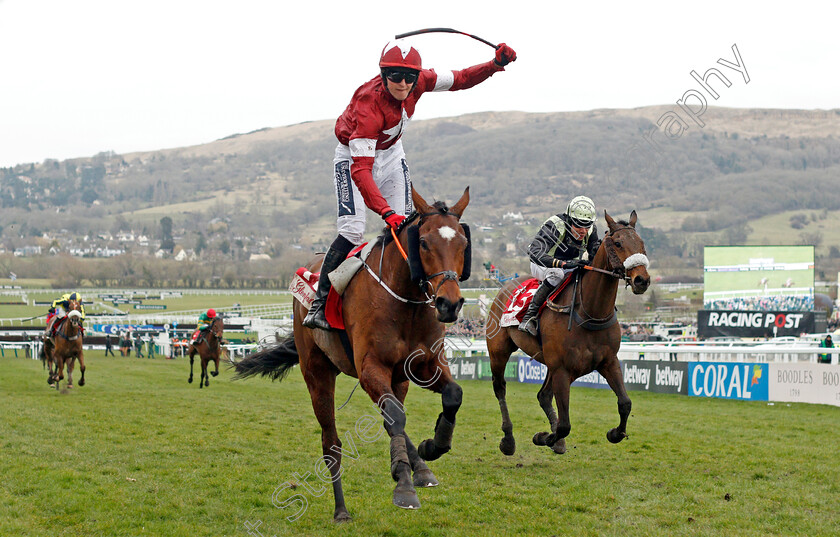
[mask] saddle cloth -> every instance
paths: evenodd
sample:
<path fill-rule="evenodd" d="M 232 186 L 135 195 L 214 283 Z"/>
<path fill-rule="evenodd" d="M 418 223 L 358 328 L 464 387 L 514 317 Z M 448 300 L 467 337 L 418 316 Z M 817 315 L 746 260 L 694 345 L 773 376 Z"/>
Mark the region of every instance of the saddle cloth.
<path fill-rule="evenodd" d="M 313 273 L 304 267 L 299 267 L 296 272 L 290 284 L 289 291 L 309 311 L 316 294 L 320 273 Z M 373 244 L 365 243 L 351 250 L 347 256 L 347 260 L 335 270 L 332 275 L 343 270 L 341 292 L 345 288 L 350 279 L 362 266 L 361 260 L 365 259 Z M 341 330 L 345 329 L 342 310 L 342 298 L 334 286 L 330 288 L 325 307 L 325 315 L 331 327 Z M 358 261 L 351 267 L 345 269 L 345 263 L 352 259 Z M 331 281 L 335 284 L 335 279 L 331 277 Z"/>
<path fill-rule="evenodd" d="M 540 281 L 535 278 L 529 278 L 521 283 L 513 292 L 510 296 L 507 302 L 499 323 L 500 327 L 514 326 L 518 326 L 521 322 L 532 300 L 533 296 L 540 285 Z M 564 280 L 550 295 L 546 301 L 540 308 L 538 314 L 541 313 L 548 301 L 553 300 L 568 284 L 571 280 L 571 273 L 569 273 Z"/>

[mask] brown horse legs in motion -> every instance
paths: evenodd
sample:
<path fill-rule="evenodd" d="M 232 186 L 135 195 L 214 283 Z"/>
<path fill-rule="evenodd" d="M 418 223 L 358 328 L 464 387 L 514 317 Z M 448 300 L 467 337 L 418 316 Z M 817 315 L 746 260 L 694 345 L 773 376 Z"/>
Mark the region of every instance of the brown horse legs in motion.
<path fill-rule="evenodd" d="M 314 412 L 321 429 L 322 455 L 321 463 L 328 470 L 335 500 L 334 521 L 350 520 L 342 487 L 342 457 L 358 453 L 348 433 L 344 448 L 336 430 L 334 396 L 337 375 L 341 373 L 357 378 L 384 421 L 384 430 L 389 435 L 390 475 L 396 483 L 392 502 L 401 508 L 416 509 L 421 506 L 415 487 L 435 486 L 439 483 L 424 461 L 435 461 L 451 449 L 456 417 L 462 401 L 462 390 L 453 380 L 443 351 L 445 324 L 455 322 L 464 302 L 458 282 L 469 278 L 469 228 L 458 222 L 469 201 L 468 189 L 451 209 L 443 201 L 429 205 L 412 189 L 415 210 L 393 234 L 383 235 L 372 245 L 366 266 L 349 283 L 343 293 L 343 318 L 346 340 L 338 332 L 304 327 L 302 321 L 308 311 L 296 297 L 294 304 L 294 322 L 292 335 L 273 345 L 248 356 L 236 364 L 237 378 L 262 375 L 279 381 L 298 363 L 309 392 Z M 415 446 L 406 433 L 406 416 L 404 405 L 410 381 L 441 395 L 442 410 L 435 425 L 434 436 Z M 368 414 L 357 421 L 355 433 L 363 441 L 372 442 L 382 436 L 378 418 Z M 316 259 L 306 267 L 312 272 L 318 272 L 322 260 Z M 319 473 L 326 482 L 325 470 Z"/>
<path fill-rule="evenodd" d="M 620 363 L 617 356 L 620 345 L 620 329 L 615 316 L 615 304 L 619 282 L 624 280 L 636 295 L 644 293 L 650 284 L 644 243 L 635 230 L 636 214 L 633 210 L 628 222 L 615 221 L 605 212 L 608 228 L 603 241 L 585 273 L 579 277 L 576 285 L 566 286 L 559 296 L 558 303 L 543 310 L 539 320 L 539 339 L 512 327 L 500 327 L 498 322 L 512 293 L 526 278 L 519 278 L 504 285 L 491 306 L 486 331 L 488 351 L 491 361 L 494 394 L 498 400 L 502 417 L 502 430 L 504 434 L 499 447 L 504 455 L 513 455 L 516 448 L 511 421 L 507 406 L 504 372 L 511 355 L 517 348 L 547 367 L 546 378 L 537 395 L 538 402 L 549 422 L 551 432 L 538 432 L 532 437 L 535 445 L 550 447 L 555 453 L 566 453 L 565 439 L 570 432 L 569 406 L 570 386 L 573 381 L 593 371 L 598 371 L 607 381 L 617 398 L 620 423 L 606 434 L 611 443 L 621 442 L 626 436 L 627 421 L 631 410 L 631 402 L 625 389 Z M 552 396 L 557 406 L 557 412 L 552 406 Z"/>
<path fill-rule="evenodd" d="M 205 331 L 205 335 L 199 337 L 196 343 L 190 345 L 188 351 L 190 362 L 190 375 L 187 383 L 193 383 L 193 377 L 194 356 L 198 354 L 200 359 L 201 371 L 201 376 L 199 384 L 199 389 L 209 385 L 209 376 L 218 376 L 221 350 L 221 343 L 224 324 L 221 318 L 217 317 Z M 210 361 L 215 361 L 215 370 L 208 373 L 207 366 Z"/>
<path fill-rule="evenodd" d="M 81 313 L 70 308 L 66 320 L 58 329 L 54 340 L 46 338 L 41 352 L 42 359 L 49 367 L 48 384 L 58 390 L 60 381 L 64 379 L 64 368 L 66 363 L 68 380 L 67 388 L 73 388 L 72 375 L 76 359 L 78 359 L 81 373 L 81 377 L 78 383 L 79 387 L 85 385 L 85 366 L 83 349 Z M 71 308 L 75 307 L 71 303 Z"/>

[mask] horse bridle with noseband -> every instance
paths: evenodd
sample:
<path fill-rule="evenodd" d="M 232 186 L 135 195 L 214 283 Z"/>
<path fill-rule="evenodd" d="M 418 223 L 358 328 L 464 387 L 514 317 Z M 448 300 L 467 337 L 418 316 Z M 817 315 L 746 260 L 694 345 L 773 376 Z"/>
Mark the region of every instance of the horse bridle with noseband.
<path fill-rule="evenodd" d="M 640 265 L 649 266 L 648 257 L 642 253 L 634 253 L 622 262 L 615 251 L 615 245 L 612 237 L 616 232 L 628 229 L 635 229 L 628 225 L 613 230 L 607 230 L 603 240 L 608 262 L 612 270 L 606 270 L 595 267 L 585 266 L 584 268 L 588 270 L 601 273 L 625 281 L 626 286 L 631 286 L 631 280 L 627 273 L 632 269 Z M 607 327 L 613 323 L 614 312 L 606 318 L 592 318 L 584 309 L 581 301 L 581 310 L 586 316 L 581 324 L 589 323 L 599 327 L 595 329 Z M 578 277 L 575 281 L 575 288 L 572 295 L 572 303 L 570 309 L 569 330 L 576 315 L 574 302 L 577 294 Z"/>
<path fill-rule="evenodd" d="M 626 286 L 630 285 L 631 281 L 627 273 L 632 269 L 640 265 L 648 266 L 649 262 L 647 256 L 642 253 L 635 253 L 622 262 L 615 251 L 615 245 L 612 237 L 616 232 L 634 228 L 626 225 L 614 230 L 607 230 L 603 240 L 609 264 L 612 270 L 606 270 L 587 266 L 586 269 L 605 274 L 625 281 Z"/>
<path fill-rule="evenodd" d="M 405 303 L 416 304 L 427 304 L 434 309 L 437 293 L 447 280 L 460 281 L 464 278 L 452 270 L 445 270 L 429 275 L 423 273 L 419 258 L 414 259 L 406 253 L 398 239 L 398 235 L 405 229 L 409 234 L 413 233 L 418 234 L 423 218 L 436 215 L 460 217 L 454 213 L 437 211 L 423 214 L 414 212 L 400 224 L 396 230 L 389 228 L 394 242 L 403 258 L 409 266 L 412 278 L 418 283 L 423 293 L 426 297 L 426 301 L 419 301 L 404 298 L 398 295 L 386 285 L 382 278 L 382 274 L 385 246 L 387 246 L 384 236 L 380 253 L 379 270 L 377 275 L 363 260 L 363 264 L 379 284 L 395 298 Z M 432 289 L 431 279 L 438 276 L 443 276 L 438 285 Z M 427 288 L 433 292 L 430 296 Z M 410 237 L 407 242 L 412 243 Z M 418 277 L 418 272 L 423 275 Z"/>

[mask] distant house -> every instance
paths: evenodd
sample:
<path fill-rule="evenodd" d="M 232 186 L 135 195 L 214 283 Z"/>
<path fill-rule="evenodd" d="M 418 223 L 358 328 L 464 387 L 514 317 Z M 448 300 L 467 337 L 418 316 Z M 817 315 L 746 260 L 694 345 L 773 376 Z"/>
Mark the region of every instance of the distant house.
<path fill-rule="evenodd" d="M 41 255 L 41 246 L 28 245 L 14 250 L 14 256 L 20 257 L 24 257 L 37 255 Z"/>
<path fill-rule="evenodd" d="M 251 254 L 249 258 L 249 261 L 271 260 L 271 257 L 267 254 Z"/>

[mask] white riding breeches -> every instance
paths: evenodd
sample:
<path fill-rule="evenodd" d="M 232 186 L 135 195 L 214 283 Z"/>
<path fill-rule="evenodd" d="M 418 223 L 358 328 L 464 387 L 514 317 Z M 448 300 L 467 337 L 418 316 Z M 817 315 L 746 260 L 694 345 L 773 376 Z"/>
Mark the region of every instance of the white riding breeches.
<path fill-rule="evenodd" d="M 350 168 L 353 161 L 348 146 L 340 144 L 336 147 L 334 161 L 334 180 L 338 202 L 338 216 L 337 221 L 338 233 L 355 245 L 362 244 L 366 220 L 366 205 L 360 192 L 351 179 Z M 397 141 L 391 148 L 375 152 L 374 163 L 372 171 L 373 179 L 383 197 L 396 213 L 406 216 L 413 210 L 410 175 L 401 141 Z"/>
<path fill-rule="evenodd" d="M 562 268 L 549 268 L 538 265 L 531 261 L 530 266 L 532 275 L 540 281 L 546 281 L 551 285 L 556 287 L 558 285 L 565 279 L 565 270 Z"/>

